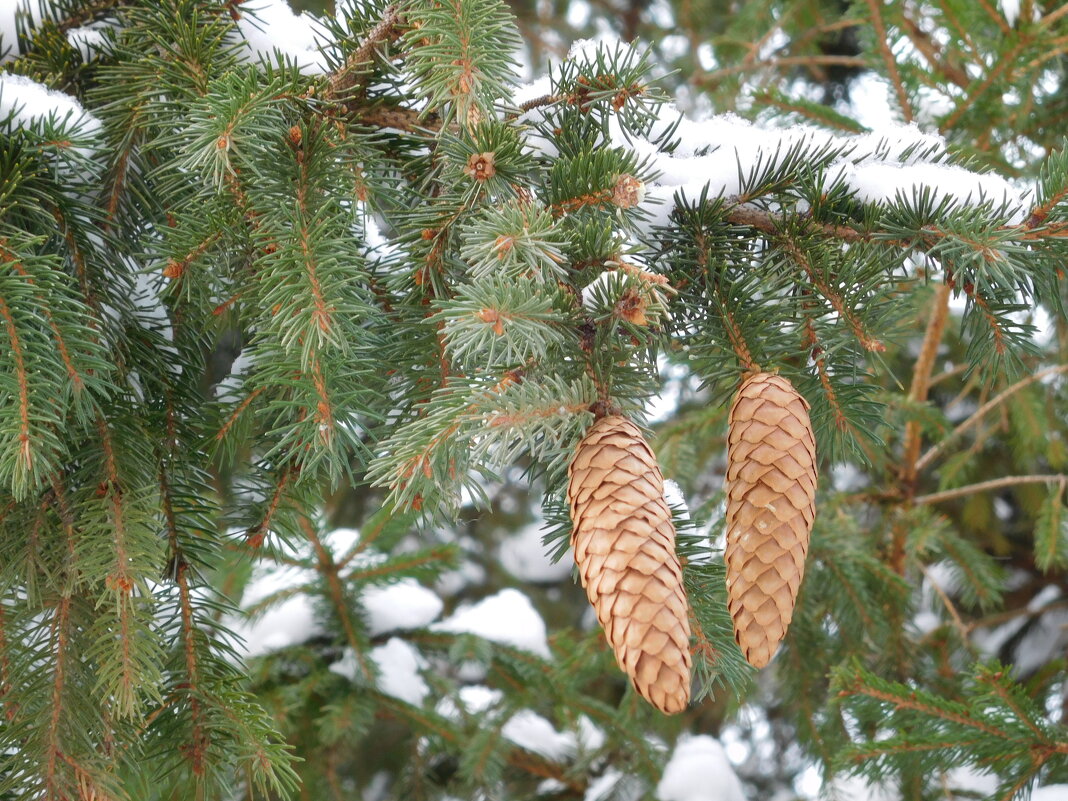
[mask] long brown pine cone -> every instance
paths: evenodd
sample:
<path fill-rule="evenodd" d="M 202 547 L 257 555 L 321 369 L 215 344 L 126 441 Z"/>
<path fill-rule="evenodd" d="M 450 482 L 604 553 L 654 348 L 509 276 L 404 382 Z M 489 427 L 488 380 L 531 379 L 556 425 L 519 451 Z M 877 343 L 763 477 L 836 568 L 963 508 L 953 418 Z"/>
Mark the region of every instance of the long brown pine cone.
<path fill-rule="evenodd" d="M 681 566 L 675 551 L 675 531 L 663 493 L 663 478 L 654 456 L 637 427 L 624 417 L 614 415 L 601 418 L 592 426 L 578 446 L 569 467 L 568 497 L 573 527 L 571 542 L 583 585 L 620 666 L 643 697 L 666 715 L 682 711 L 689 701 L 691 658 L 689 648 L 688 602 L 683 587 Z"/>
<path fill-rule="evenodd" d="M 790 624 L 803 573 L 814 515 L 817 474 L 814 437 L 808 413 L 808 404 L 785 377 L 758 372 L 745 379 L 734 398 L 729 413 L 725 563 L 729 606 L 737 641 L 747 660 L 757 668 L 770 662 Z"/>

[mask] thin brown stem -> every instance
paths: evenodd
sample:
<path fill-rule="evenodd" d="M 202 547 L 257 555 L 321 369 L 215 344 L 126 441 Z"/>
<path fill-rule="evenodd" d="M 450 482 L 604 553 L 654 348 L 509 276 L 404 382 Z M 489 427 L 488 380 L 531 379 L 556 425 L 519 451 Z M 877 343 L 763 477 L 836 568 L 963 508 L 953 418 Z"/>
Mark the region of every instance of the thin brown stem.
<path fill-rule="evenodd" d="M 373 677 L 373 673 L 367 660 L 361 640 L 358 636 L 352 610 L 347 601 L 337 565 L 328 549 L 324 546 L 313 524 L 306 516 L 302 516 L 300 522 L 301 528 L 314 550 L 317 560 L 317 570 L 326 582 L 328 595 L 340 622 L 348 644 L 352 651 L 362 674 L 369 682 Z"/>
<path fill-rule="evenodd" d="M 899 71 L 897 66 L 897 62 L 890 48 L 890 43 L 882 14 L 882 5 L 881 0 L 866 0 L 871 16 L 871 20 L 875 34 L 875 39 L 886 68 L 888 76 L 895 90 L 905 121 L 910 123 L 913 119 L 913 111 Z"/>
<path fill-rule="evenodd" d="M 943 452 L 948 446 L 952 442 L 979 423 L 986 414 L 997 407 L 1014 394 L 1035 382 L 1050 375 L 1068 372 L 1068 364 L 1049 367 L 1022 379 L 1004 390 L 984 404 L 939 442 L 927 451 L 916 463 L 916 472 L 921 471 Z"/>
<path fill-rule="evenodd" d="M 934 504 L 970 495 L 1012 486 L 1041 483 L 1068 482 L 1068 474 L 1049 474 L 1047 475 L 1032 475 L 1008 476 L 964 486 L 954 489 L 916 497 L 913 502 L 917 505 Z"/>
<path fill-rule="evenodd" d="M 909 401 L 915 404 L 923 403 L 927 400 L 932 373 L 938 349 L 947 323 L 951 288 L 946 282 L 937 285 L 932 303 L 931 313 L 917 360 L 914 366 L 913 375 L 908 397 Z M 901 479 L 907 489 L 914 486 L 918 470 L 917 462 L 919 458 L 921 445 L 921 433 L 919 421 L 911 420 L 906 424 L 904 438 L 904 450 L 902 462 Z"/>

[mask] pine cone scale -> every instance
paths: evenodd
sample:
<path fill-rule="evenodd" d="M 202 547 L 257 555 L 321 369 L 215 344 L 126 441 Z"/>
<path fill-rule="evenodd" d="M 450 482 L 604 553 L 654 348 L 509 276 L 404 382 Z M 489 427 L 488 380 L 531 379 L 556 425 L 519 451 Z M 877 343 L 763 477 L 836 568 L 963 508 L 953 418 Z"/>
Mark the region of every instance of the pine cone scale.
<path fill-rule="evenodd" d="M 635 426 L 620 416 L 607 416 L 596 422 L 578 446 L 569 467 L 568 497 L 573 525 L 572 544 L 581 579 L 621 670 L 627 673 L 638 692 L 664 713 L 671 714 L 684 710 L 689 698 L 690 668 L 688 606 L 682 584 L 682 572 L 674 548 L 674 530 L 669 509 L 663 498 L 663 478 L 652 452 Z"/>

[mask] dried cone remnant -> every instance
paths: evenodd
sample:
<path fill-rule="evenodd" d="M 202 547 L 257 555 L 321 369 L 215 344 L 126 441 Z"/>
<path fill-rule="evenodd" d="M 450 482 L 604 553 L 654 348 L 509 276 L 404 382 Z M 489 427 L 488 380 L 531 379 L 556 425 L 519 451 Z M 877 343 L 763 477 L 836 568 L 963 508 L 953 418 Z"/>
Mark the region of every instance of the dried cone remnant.
<path fill-rule="evenodd" d="M 663 477 L 654 457 L 638 428 L 624 417 L 612 415 L 597 420 L 580 443 L 569 466 L 568 498 L 574 527 L 571 541 L 581 580 L 622 670 L 629 676 L 638 692 L 665 715 L 681 712 L 689 701 L 691 659 L 689 649 L 688 603 L 683 588 L 681 567 L 675 551 L 675 532 L 663 493 Z"/>
<path fill-rule="evenodd" d="M 815 511 L 816 468 L 814 439 L 806 402 L 785 377 L 759 372 L 745 379 L 733 400 L 729 415 L 727 491 L 727 542 L 725 554 L 729 606 L 737 640 L 747 660 L 758 669 L 770 662 L 789 626 L 802 577 Z"/>

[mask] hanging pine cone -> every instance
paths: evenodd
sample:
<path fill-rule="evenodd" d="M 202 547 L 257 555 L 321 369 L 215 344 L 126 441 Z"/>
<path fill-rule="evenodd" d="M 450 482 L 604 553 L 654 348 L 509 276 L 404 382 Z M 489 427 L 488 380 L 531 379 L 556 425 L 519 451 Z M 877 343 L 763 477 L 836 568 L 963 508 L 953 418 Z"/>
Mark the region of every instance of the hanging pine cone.
<path fill-rule="evenodd" d="M 758 669 L 770 662 L 789 626 L 802 577 L 815 511 L 816 468 L 814 439 L 806 402 L 785 377 L 759 372 L 745 379 L 734 398 L 729 413 L 725 563 L 729 605 L 737 641 L 747 660 Z"/>
<path fill-rule="evenodd" d="M 583 585 L 621 668 L 629 676 L 638 692 L 664 714 L 676 714 L 686 708 L 690 692 L 690 667 L 688 605 L 683 587 L 681 567 L 675 551 L 675 533 L 670 511 L 663 496 L 663 476 L 650 449 L 635 424 L 620 416 L 606 416 L 595 422 L 578 446 L 569 468 L 568 498 L 573 526 L 571 542 Z"/>

